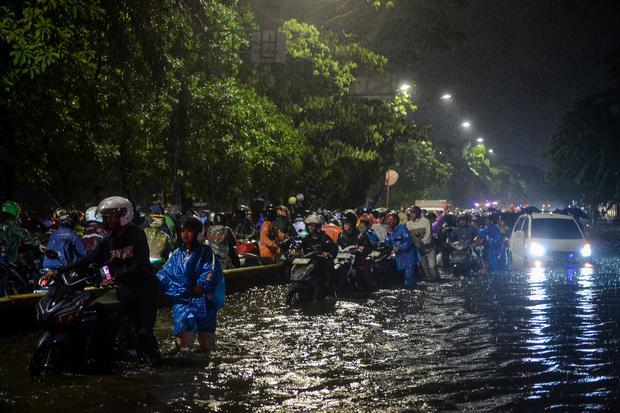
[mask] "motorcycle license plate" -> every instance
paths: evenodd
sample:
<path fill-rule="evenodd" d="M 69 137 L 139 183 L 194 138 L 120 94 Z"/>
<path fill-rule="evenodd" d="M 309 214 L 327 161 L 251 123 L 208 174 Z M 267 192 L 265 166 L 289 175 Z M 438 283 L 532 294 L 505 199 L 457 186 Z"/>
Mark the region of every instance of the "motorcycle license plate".
<path fill-rule="evenodd" d="M 310 258 L 296 258 L 293 260 L 293 264 L 296 265 L 306 265 L 310 263 Z"/>
<path fill-rule="evenodd" d="M 338 253 L 336 257 L 336 258 L 341 259 L 347 259 L 347 260 L 351 258 L 351 254 L 347 253 Z"/>

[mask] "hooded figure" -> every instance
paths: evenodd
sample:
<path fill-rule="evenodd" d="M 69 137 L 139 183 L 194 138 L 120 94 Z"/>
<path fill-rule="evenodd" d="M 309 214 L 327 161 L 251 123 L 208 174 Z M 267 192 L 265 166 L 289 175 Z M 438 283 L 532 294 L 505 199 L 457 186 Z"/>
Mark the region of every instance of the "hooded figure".
<path fill-rule="evenodd" d="M 197 333 L 200 347 L 204 351 L 215 350 L 216 335 L 215 337 L 217 311 L 224 306 L 225 298 L 225 281 L 218 257 L 213 252 L 209 246 L 199 243 L 197 239 L 198 234 L 202 229 L 202 225 L 198 219 L 191 217 L 185 216 L 180 219 L 178 228 L 181 247 L 177 248 L 163 267 L 157 274 L 161 289 L 167 295 L 171 296 L 173 301 L 173 326 L 177 349 L 191 349 L 194 344 L 194 338 Z"/>
<path fill-rule="evenodd" d="M 404 283 L 406 287 L 412 287 L 416 285 L 415 274 L 415 269 L 419 260 L 419 254 L 411 237 L 410 233 L 405 224 L 399 224 L 399 217 L 394 211 L 386 216 L 386 221 L 388 225 L 388 233 L 384 244 L 391 246 L 396 256 L 396 267 L 398 271 L 404 274 Z"/>

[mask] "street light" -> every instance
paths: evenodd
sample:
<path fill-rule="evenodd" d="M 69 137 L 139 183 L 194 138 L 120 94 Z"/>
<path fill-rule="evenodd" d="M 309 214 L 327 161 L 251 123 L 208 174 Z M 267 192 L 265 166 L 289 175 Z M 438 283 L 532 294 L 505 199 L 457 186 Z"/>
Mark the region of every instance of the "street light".
<path fill-rule="evenodd" d="M 441 96 L 441 100 L 445 102 L 451 101 L 452 97 L 451 95 L 446 93 Z"/>
<path fill-rule="evenodd" d="M 477 143 L 482 144 L 484 142 L 484 138 L 480 137 L 479 136 L 476 140 Z"/>
<path fill-rule="evenodd" d="M 464 121 L 461 125 L 463 128 L 468 129 L 471 127 L 471 122 L 466 120 L 467 121 Z"/>
<path fill-rule="evenodd" d="M 493 154 L 494 152 L 494 150 L 492 149 L 490 149 L 488 150 L 489 154 Z"/>
<path fill-rule="evenodd" d="M 407 93 L 410 89 L 411 91 L 412 86 L 408 84 L 404 84 L 399 87 L 399 91 L 402 93 Z"/>

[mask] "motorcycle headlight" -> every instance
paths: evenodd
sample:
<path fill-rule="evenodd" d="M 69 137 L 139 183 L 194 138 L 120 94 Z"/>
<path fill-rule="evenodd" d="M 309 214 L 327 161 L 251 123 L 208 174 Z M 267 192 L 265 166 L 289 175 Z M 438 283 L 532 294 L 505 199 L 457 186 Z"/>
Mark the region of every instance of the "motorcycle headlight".
<path fill-rule="evenodd" d="M 540 257 L 544 256 L 546 252 L 545 248 L 541 245 L 537 243 L 534 242 L 530 244 L 529 251 L 532 256 L 536 257 Z"/>
<path fill-rule="evenodd" d="M 580 251 L 582 256 L 585 257 L 590 257 L 592 253 L 591 247 L 588 243 L 584 245 L 584 246 Z"/>

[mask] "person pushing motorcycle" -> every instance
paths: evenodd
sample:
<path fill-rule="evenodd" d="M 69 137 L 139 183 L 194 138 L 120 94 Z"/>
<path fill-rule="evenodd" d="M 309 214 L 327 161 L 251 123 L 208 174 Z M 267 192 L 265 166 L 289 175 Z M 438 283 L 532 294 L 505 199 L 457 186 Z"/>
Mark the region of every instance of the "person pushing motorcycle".
<path fill-rule="evenodd" d="M 134 209 L 130 201 L 122 197 L 114 196 L 102 200 L 97 208 L 102 217 L 104 224 L 111 232 L 93 251 L 72 266 L 77 269 L 84 269 L 93 264 L 101 266 L 106 266 L 111 278 L 104 280 L 103 285 L 110 285 L 115 286 L 118 299 L 122 306 L 135 330 L 137 338 L 137 348 L 142 359 L 155 359 L 160 357 L 157 342 L 153 334 L 153 329 L 157 312 L 158 282 L 149 260 L 149 249 L 145 233 L 142 229 L 132 223 L 134 216 Z"/>

